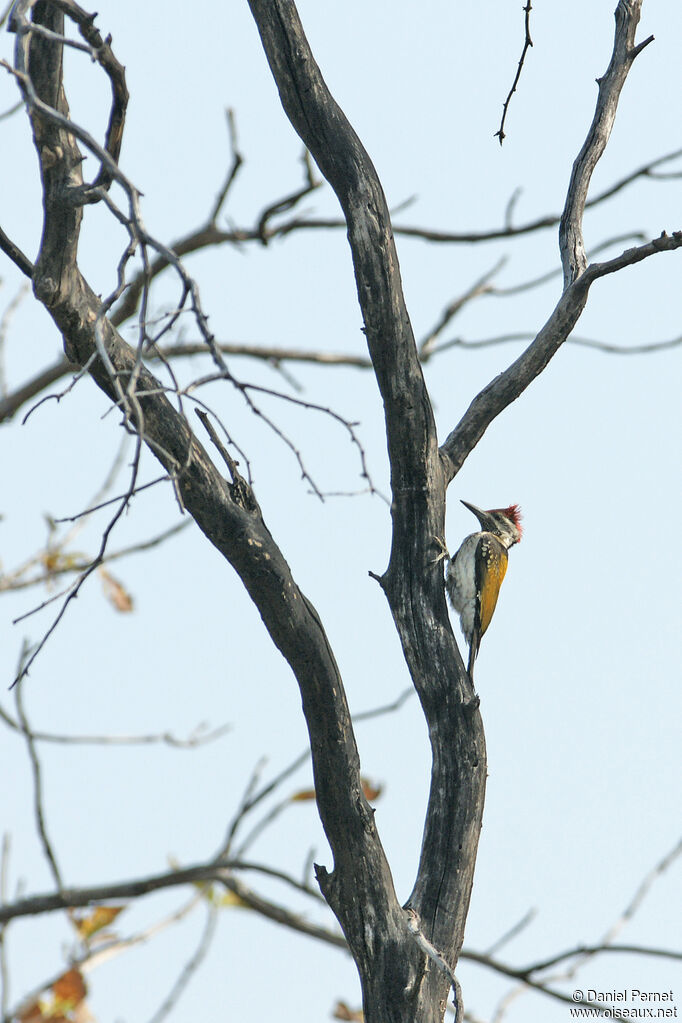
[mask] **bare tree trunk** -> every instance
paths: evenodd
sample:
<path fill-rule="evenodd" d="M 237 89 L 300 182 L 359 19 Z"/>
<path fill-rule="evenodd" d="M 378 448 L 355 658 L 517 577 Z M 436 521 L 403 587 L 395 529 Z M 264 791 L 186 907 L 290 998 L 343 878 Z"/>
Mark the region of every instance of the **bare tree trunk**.
<path fill-rule="evenodd" d="M 329 92 L 309 48 L 292 0 L 249 0 L 286 113 L 339 198 L 346 220 L 366 338 L 384 404 L 391 472 L 393 541 L 389 567 L 380 581 L 388 599 L 406 659 L 428 723 L 432 752 L 431 788 L 418 875 L 407 905 L 416 915 L 420 930 L 454 969 L 461 947 L 470 897 L 483 808 L 486 777 L 486 756 L 482 720 L 450 626 L 439 569 L 434 565 L 434 536 L 443 535 L 448 463 L 439 453 L 434 419 L 403 294 L 387 203 L 375 170 L 359 139 Z M 345 919 L 344 900 L 322 880 L 325 893 L 343 925 L 361 973 L 366 1020 L 442 1020 L 450 979 L 433 965 L 419 979 L 418 991 L 404 988 L 402 965 L 407 949 L 397 934 L 383 933 L 369 949 Z"/>
<path fill-rule="evenodd" d="M 61 331 L 68 358 L 89 367 L 94 380 L 122 410 L 128 422 L 174 478 L 181 501 L 209 539 L 236 569 L 261 613 L 271 637 L 291 665 L 299 685 L 310 736 L 318 807 L 334 857 L 333 871 L 317 867 L 320 886 L 340 922 L 360 972 L 367 1022 L 398 1023 L 441 1020 L 451 979 L 428 958 L 412 930 L 416 925 L 453 968 L 462 943 L 482 812 L 486 770 L 481 719 L 451 631 L 443 593 L 441 572 L 433 562 L 433 536 L 443 533 L 446 477 L 437 445 L 434 421 L 403 297 L 387 207 L 371 162 L 319 78 L 292 4 L 263 4 L 259 24 L 266 40 L 270 21 L 278 34 L 268 50 L 270 60 L 288 67 L 293 75 L 281 88 L 294 97 L 311 82 L 301 77 L 306 63 L 314 86 L 301 117 L 311 117 L 315 126 L 305 140 L 341 197 L 347 219 L 368 341 L 385 404 L 394 495 L 394 542 L 389 568 L 381 579 L 429 725 L 433 754 L 433 778 L 420 868 L 407 913 L 399 903 L 371 809 L 362 792 L 358 755 L 342 682 L 319 617 L 298 586 L 264 522 L 254 494 L 232 466 L 232 484 L 223 481 L 184 418 L 166 398 L 155 379 L 102 313 L 102 305 L 77 268 L 77 250 L 83 203 L 94 199 L 82 180 L 80 149 L 70 128 L 61 72 L 61 46 L 52 39 L 26 33 L 18 39 L 19 63 L 23 51 L 35 91 L 31 117 L 43 175 L 45 214 L 43 238 L 34 273 L 34 289 Z M 53 33 L 62 34 L 65 3 L 40 2 L 32 16 Z"/>
<path fill-rule="evenodd" d="M 83 206 L 105 199 L 111 180 L 118 179 L 131 203 L 127 225 L 136 245 L 146 236 L 137 212 L 138 193 L 117 167 L 127 96 L 123 69 L 93 26 L 93 19 L 70 0 L 16 0 L 11 25 L 17 34 L 16 71 L 28 106 L 41 167 L 44 201 L 43 237 L 35 266 L 9 251 L 25 272 L 32 272 L 34 290 L 62 334 L 67 359 L 85 368 L 170 475 L 179 501 L 242 580 L 273 641 L 291 667 L 299 687 L 310 739 L 318 810 L 333 853 L 333 870 L 317 866 L 319 885 L 341 925 L 360 973 L 366 1023 L 440 1023 L 462 945 L 473 880 L 486 785 L 486 749 L 478 703 L 451 630 L 434 538 L 444 534 L 446 488 L 493 419 L 544 369 L 577 322 L 594 280 L 656 253 L 682 246 L 682 234 L 664 235 L 605 263 L 586 265 L 581 225 L 590 176 L 606 144 L 627 70 L 645 43 L 633 45 L 641 0 L 622 0 L 617 9 L 614 55 L 601 84 L 596 116 L 574 170 L 560 231 L 566 287 L 553 313 L 528 349 L 476 397 L 439 450 L 434 418 L 404 298 L 388 208 L 372 161 L 326 86 L 305 38 L 293 0 L 249 0 L 285 111 L 337 195 L 345 217 L 369 353 L 383 402 L 391 473 L 393 534 L 389 566 L 377 580 L 385 593 L 428 726 L 432 755 L 431 785 L 417 878 L 405 907 L 400 904 L 370 806 L 363 793 L 358 754 L 342 680 L 319 615 L 295 582 L 284 556 L 267 527 L 253 491 L 226 454 L 231 481 L 222 478 L 182 412 L 171 403 L 139 352 L 122 340 L 105 306 L 82 275 L 76 262 Z M 62 36 L 65 14 L 74 21 L 112 82 L 112 112 L 103 149 L 71 122 L 62 79 Z M 99 159 L 100 171 L 91 186 L 83 183 L 79 139 Z M 157 246 L 166 263 L 178 262 L 174 252 Z M 206 344 L 219 363 L 213 339 L 205 332 Z"/>

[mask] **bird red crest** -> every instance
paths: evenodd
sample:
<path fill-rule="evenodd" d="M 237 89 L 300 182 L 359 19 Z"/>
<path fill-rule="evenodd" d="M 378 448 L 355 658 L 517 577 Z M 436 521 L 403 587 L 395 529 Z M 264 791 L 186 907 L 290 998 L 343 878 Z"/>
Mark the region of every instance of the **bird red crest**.
<path fill-rule="evenodd" d="M 495 509 L 493 510 L 501 513 L 511 520 L 518 530 L 521 537 L 523 533 L 523 529 L 521 523 L 522 515 L 520 507 L 517 503 L 505 508 Z"/>

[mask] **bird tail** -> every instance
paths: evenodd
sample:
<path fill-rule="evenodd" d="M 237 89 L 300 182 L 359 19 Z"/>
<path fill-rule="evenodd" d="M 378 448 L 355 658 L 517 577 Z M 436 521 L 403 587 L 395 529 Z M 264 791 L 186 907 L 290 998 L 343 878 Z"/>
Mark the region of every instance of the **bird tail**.
<path fill-rule="evenodd" d="M 467 669 L 470 679 L 473 685 L 473 670 L 475 661 L 479 650 L 481 637 L 477 629 L 474 629 L 471 639 L 469 650 L 468 668 Z"/>

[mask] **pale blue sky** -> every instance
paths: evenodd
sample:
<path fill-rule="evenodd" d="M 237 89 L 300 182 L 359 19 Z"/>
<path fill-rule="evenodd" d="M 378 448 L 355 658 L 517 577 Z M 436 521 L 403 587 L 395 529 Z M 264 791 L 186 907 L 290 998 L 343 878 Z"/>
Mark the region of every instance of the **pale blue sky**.
<path fill-rule="evenodd" d="M 680 831 L 679 545 L 675 524 L 680 498 L 679 351 L 623 358 L 567 345 L 535 385 L 492 426 L 450 489 L 447 529 L 451 550 L 475 524 L 459 497 L 484 507 L 519 502 L 524 510 L 524 539 L 514 550 L 495 619 L 482 645 L 476 672 L 488 742 L 489 786 L 466 946 L 482 952 L 532 907 L 538 916 L 500 956 L 518 966 L 604 935 L 646 874 L 675 843 Z M 24 694 L 33 726 L 60 732 L 188 732 L 200 721 L 232 724 L 230 735 L 198 752 L 42 747 L 49 827 L 68 885 L 120 880 L 207 858 L 217 848 L 258 757 L 267 756 L 266 777 L 276 773 L 306 745 L 298 691 L 235 575 L 193 526 L 169 545 L 111 568 L 135 597 L 134 615 L 115 615 L 93 578 L 32 670 Z M 497 227 L 515 188 L 517 222 L 560 210 L 573 160 L 584 138 L 613 40 L 613 2 L 537 3 L 532 24 L 534 44 L 508 118 L 503 149 L 493 137 L 524 39 L 522 3 L 305 2 L 298 8 L 324 75 L 377 165 L 391 206 L 418 197 L 395 222 L 455 230 Z M 100 2 L 98 24 L 126 68 L 131 97 L 121 165 L 143 192 L 147 227 L 167 244 L 205 218 L 230 158 L 223 109 L 234 108 L 245 165 L 224 210 L 224 221 L 251 225 L 263 207 L 300 185 L 300 144 L 284 116 L 246 4 Z M 409 683 L 384 598 L 367 573 L 385 569 L 389 545 L 389 510 L 379 498 L 331 499 L 322 504 L 310 495 L 290 454 L 225 385 L 203 392 L 252 460 L 255 489 L 269 526 L 327 628 L 355 712 L 393 700 Z M 345 232 L 293 235 L 268 247 L 222 248 L 188 260 L 217 338 L 362 353 L 364 345 Z M 224 910 L 210 956 L 169 1019 L 270 1019 L 311 1023 L 327 1019 L 336 999 L 360 1002 L 354 967 L 344 955 L 239 910 Z M 43 512 L 64 516 L 82 510 L 108 470 L 122 434 L 104 399 L 84 380 L 68 397 L 2 429 L 0 558 L 9 571 L 44 540 Z M 639 38 L 655 34 L 626 83 L 612 140 L 594 178 L 595 191 L 679 145 L 681 6 L 673 0 L 645 0 Z M 419 851 L 429 772 L 427 733 L 415 699 L 396 715 L 357 728 L 364 772 L 386 786 L 376 814 L 401 899 L 409 894 Z M 406 296 L 417 338 L 427 333 L 446 304 L 507 255 L 498 286 L 511 286 L 559 266 L 556 228 L 513 243 L 439 247 L 397 238 Z M 668 254 L 595 284 L 577 335 L 634 346 L 679 335 L 680 254 Z M 178 927 L 99 967 L 90 977 L 92 1011 L 100 1022 L 150 1020 L 200 937 L 201 910 Z M 11 833 L 10 892 L 21 878 L 26 893 L 51 887 L 33 824 L 29 763 L 22 741 L 6 732 L 0 746 L 3 792 L 0 828 Z M 377 487 L 387 491 L 385 442 L 376 384 L 367 372 L 292 367 L 305 396 L 356 421 Z M 3 155 L 0 225 L 33 258 L 40 233 L 35 155 L 22 115 L 0 124 Z M 453 348 L 425 368 L 441 435 L 446 436 L 477 391 L 522 350 L 512 344 L 473 352 Z M 679 182 L 637 183 L 586 218 L 586 244 L 635 230 L 651 237 L 679 227 Z M 265 406 L 292 435 L 323 490 L 360 488 L 357 457 L 343 432 L 328 419 L 275 403 Z M 443 336 L 476 339 L 541 327 L 559 297 L 557 280 L 509 300 L 485 297 L 467 307 Z M 57 916 L 16 923 L 9 931 L 10 1001 L 61 968 L 69 927 Z M 331 861 L 312 805 L 293 806 L 253 849 L 254 857 L 300 874 L 311 846 L 328 867 Z M 26 300 L 14 317 L 6 348 L 6 377 L 15 386 L 58 356 L 60 342 L 48 318 Z M 656 884 L 622 941 L 668 947 L 679 945 L 680 863 Z M 682 978 L 669 962 L 610 956 L 580 974 L 581 987 L 673 989 L 682 1008 Z M 88 209 L 81 265 L 96 291 L 111 292 L 124 238 L 100 209 Z M 73 115 L 101 137 L 108 87 L 83 54 L 71 56 L 67 84 Z M 150 536 L 179 518 L 169 487 L 141 495 L 112 538 L 114 549 Z M 22 592 L 0 602 L 1 676 L 10 684 L 23 636 L 40 637 L 51 612 L 14 627 L 10 621 L 45 595 Z M 460 971 L 466 1005 L 477 1019 L 488 1020 L 509 984 L 463 962 Z M 570 1008 L 527 993 L 508 1008 L 508 1023 L 564 1023 Z M 184 900 L 178 891 L 143 900 L 117 921 L 121 934 L 146 927 Z M 267 368 L 234 359 L 236 374 L 286 391 L 288 384 Z M 338 205 L 327 187 L 305 200 L 301 211 L 335 216 Z M 0 314 L 15 293 L 20 275 L 3 259 Z M 94 554 L 103 518 L 87 526 L 74 548 Z M 0 77 L 0 111 L 16 101 L 13 82 Z M 277 901 L 291 897 L 279 887 L 249 879 Z M 176 296 L 165 282 L 155 294 L 158 309 Z M 197 362 L 179 368 L 183 381 L 205 370 Z M 282 793 L 309 783 L 305 769 Z M 11 54 L 12 38 L 2 36 L 2 57 Z"/>

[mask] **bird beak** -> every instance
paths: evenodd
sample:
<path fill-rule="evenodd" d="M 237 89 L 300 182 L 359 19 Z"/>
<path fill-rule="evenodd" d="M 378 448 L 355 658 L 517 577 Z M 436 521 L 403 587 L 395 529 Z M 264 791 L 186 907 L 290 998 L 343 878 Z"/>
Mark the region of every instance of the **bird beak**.
<path fill-rule="evenodd" d="M 461 499 L 461 503 L 468 509 L 478 518 L 479 522 L 484 530 L 489 528 L 493 524 L 491 519 L 487 512 L 468 502 Z"/>

